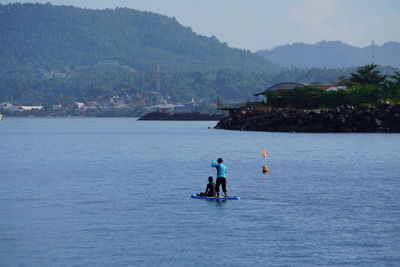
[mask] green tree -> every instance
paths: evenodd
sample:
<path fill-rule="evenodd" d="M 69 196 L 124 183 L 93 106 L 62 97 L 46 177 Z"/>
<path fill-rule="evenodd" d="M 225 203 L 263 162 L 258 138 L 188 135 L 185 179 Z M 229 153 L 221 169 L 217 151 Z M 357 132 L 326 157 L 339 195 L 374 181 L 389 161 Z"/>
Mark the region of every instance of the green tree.
<path fill-rule="evenodd" d="M 386 101 L 393 104 L 398 103 L 400 103 L 400 72 L 395 72 L 394 75 L 390 76 L 390 77 L 392 80 L 387 81 L 387 82 L 383 89 L 385 94 L 385 101 Z"/>
<path fill-rule="evenodd" d="M 292 90 L 289 90 L 291 95 L 289 99 L 288 103 L 292 106 L 300 108 L 318 108 L 321 104 L 321 97 L 324 92 L 325 92 L 323 89 L 319 88 L 314 85 L 310 85 L 306 86 L 300 86 L 296 87 Z"/>
<path fill-rule="evenodd" d="M 359 67 L 355 73 L 351 73 L 350 81 L 351 85 L 358 84 L 364 85 L 369 84 L 377 86 L 382 86 L 385 82 L 387 75 L 381 75 L 379 70 L 376 70 L 377 65 L 373 64 L 369 64 L 371 65 L 367 65 Z"/>
<path fill-rule="evenodd" d="M 392 74 L 390 77 L 391 78 L 393 79 L 395 83 L 400 84 L 400 72 L 395 71 L 393 76 Z"/>
<path fill-rule="evenodd" d="M 351 84 L 350 79 L 344 75 L 342 75 L 338 77 L 337 81 L 332 82 L 332 84 L 336 85 L 337 86 L 350 86 Z"/>
<path fill-rule="evenodd" d="M 357 84 L 350 88 L 348 91 L 349 96 L 347 105 L 348 104 L 355 105 L 363 105 L 368 104 L 373 105 L 377 104 L 384 99 L 384 92 L 382 88 L 370 84 L 360 85 L 362 84 Z"/>

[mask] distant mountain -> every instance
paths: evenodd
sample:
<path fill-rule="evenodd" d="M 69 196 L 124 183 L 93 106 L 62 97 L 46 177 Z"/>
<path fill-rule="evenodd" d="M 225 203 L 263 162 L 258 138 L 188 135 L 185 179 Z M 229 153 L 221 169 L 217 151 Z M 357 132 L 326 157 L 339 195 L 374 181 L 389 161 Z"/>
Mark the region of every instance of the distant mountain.
<path fill-rule="evenodd" d="M 270 72 L 275 70 L 279 67 L 250 51 L 230 48 L 224 43 L 219 42 L 215 37 L 207 37 L 196 34 L 190 28 L 182 26 L 176 19 L 161 15 L 124 8 L 97 10 L 84 9 L 71 6 L 56 6 L 49 4 L 17 4 L 0 5 L 0 68 L 9 68 L 20 65 L 48 69 L 61 68 L 65 69 L 84 66 L 89 66 L 102 62 L 125 65 L 136 70 L 146 72 L 155 70 L 159 64 L 163 71 L 177 72 L 182 71 L 212 71 L 223 68 L 241 71 L 263 71 Z"/>
<path fill-rule="evenodd" d="M 370 64 L 372 60 L 372 45 L 362 48 L 354 47 L 339 41 L 322 41 L 315 44 L 295 43 L 276 47 L 271 50 L 261 50 L 256 53 L 271 61 L 285 67 L 289 67 L 294 66 L 298 67 L 335 68 L 340 68 L 358 66 Z M 384 66 L 400 67 L 400 43 L 394 42 L 388 42 L 380 46 L 375 44 L 374 48 L 374 63 Z"/>

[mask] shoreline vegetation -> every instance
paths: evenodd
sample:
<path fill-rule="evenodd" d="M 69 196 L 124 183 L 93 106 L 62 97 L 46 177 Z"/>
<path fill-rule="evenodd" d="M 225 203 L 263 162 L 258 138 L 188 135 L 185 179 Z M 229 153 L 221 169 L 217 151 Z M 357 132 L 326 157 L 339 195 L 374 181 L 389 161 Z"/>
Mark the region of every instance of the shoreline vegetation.
<path fill-rule="evenodd" d="M 316 85 L 303 85 L 290 88 L 269 88 L 260 94 L 267 100 L 265 105 L 247 105 L 243 107 L 230 109 L 229 117 L 221 120 L 214 128 L 219 129 L 250 131 L 283 132 L 335 133 L 365 132 L 376 133 L 400 133 L 400 72 L 395 72 L 395 75 L 390 76 L 380 73 L 375 64 L 360 66 L 355 73 L 351 73 L 351 77 L 340 77 L 336 85 L 342 87 L 331 91 L 320 88 Z"/>
<path fill-rule="evenodd" d="M 0 109 L 0 113 L 6 117 L 140 117 L 144 112 L 135 112 L 134 110 L 126 109 L 117 109 L 99 110 L 101 109 L 83 111 L 79 110 L 64 110 L 60 111 L 38 110 L 11 111 L 4 109 Z"/>
<path fill-rule="evenodd" d="M 221 113 L 214 113 L 192 112 L 174 112 L 158 111 L 151 112 L 144 114 L 140 114 L 126 110 L 117 109 L 107 110 L 99 110 L 92 112 L 76 112 L 78 111 L 70 112 L 50 112 L 43 110 L 17 111 L 9 111 L 0 109 L 0 113 L 5 117 L 125 117 L 138 118 L 138 120 L 168 121 L 218 121 L 227 116 Z"/>
<path fill-rule="evenodd" d="M 216 114 L 218 113 L 209 114 L 197 112 L 193 112 L 171 113 L 159 111 L 155 111 L 157 112 L 152 112 L 145 115 L 139 118 L 138 120 L 146 120 L 167 121 L 217 121 L 222 119 L 227 116 L 223 114 Z"/>

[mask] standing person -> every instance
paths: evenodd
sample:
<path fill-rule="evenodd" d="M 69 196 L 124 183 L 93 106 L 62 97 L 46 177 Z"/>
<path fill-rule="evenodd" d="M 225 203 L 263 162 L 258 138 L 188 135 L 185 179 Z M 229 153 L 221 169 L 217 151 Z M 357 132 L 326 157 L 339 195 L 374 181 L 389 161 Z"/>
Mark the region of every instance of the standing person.
<path fill-rule="evenodd" d="M 222 163 L 224 162 L 222 158 L 218 158 L 217 162 L 213 161 L 212 160 L 211 167 L 215 167 L 217 170 L 217 174 L 216 187 L 217 197 L 219 197 L 219 188 L 221 184 L 222 186 L 222 190 L 224 193 L 224 197 L 227 197 L 226 182 L 226 175 L 227 169 L 225 165 Z"/>

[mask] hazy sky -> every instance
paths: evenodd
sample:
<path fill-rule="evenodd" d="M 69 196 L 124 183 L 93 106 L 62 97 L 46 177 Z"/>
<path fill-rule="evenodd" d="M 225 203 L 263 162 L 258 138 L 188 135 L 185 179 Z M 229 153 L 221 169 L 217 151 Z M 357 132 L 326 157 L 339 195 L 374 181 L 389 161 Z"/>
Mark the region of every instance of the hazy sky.
<path fill-rule="evenodd" d="M 216 36 L 220 41 L 228 43 L 229 46 L 247 49 L 254 51 L 294 42 L 314 43 L 321 40 L 338 40 L 361 47 L 369 45 L 373 39 L 378 45 L 388 41 L 400 41 L 400 0 L 114 0 L 37 0 L 42 3 L 49 2 L 59 5 L 72 5 L 81 7 L 101 9 L 105 8 L 124 7 L 149 11 L 174 17 L 182 24 L 190 27 L 197 33 L 208 36 Z M 0 3 L 4 4 L 16 1 L 8 1 L 0 0 Z"/>

